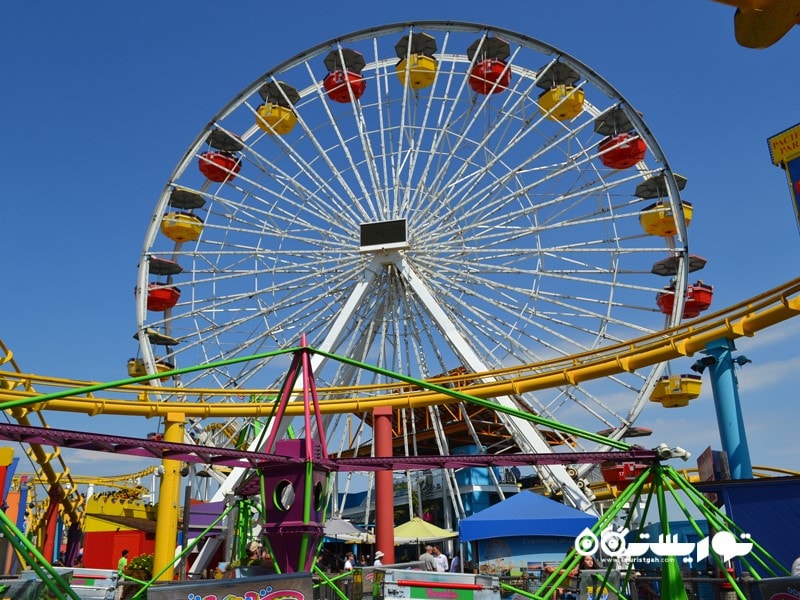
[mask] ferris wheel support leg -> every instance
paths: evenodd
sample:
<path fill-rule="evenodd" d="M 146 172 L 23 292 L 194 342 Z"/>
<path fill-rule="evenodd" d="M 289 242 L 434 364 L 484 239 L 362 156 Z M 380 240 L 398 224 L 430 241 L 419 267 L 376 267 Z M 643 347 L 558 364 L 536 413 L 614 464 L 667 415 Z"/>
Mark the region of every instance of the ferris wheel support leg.
<path fill-rule="evenodd" d="M 163 459 L 162 464 L 164 470 L 159 491 L 159 499 L 157 509 L 155 548 L 153 559 L 153 573 L 158 573 L 158 581 L 171 581 L 174 576 L 174 555 L 178 529 L 178 521 L 180 497 L 181 469 L 182 465 L 181 461 Z M 182 413 L 170 413 L 165 420 L 163 441 L 179 443 L 183 442 L 185 417 Z"/>
<path fill-rule="evenodd" d="M 722 338 L 709 343 L 703 353 L 714 359 L 713 362 L 707 358 L 713 394 L 718 425 L 722 447 L 727 455 L 732 479 L 752 479 L 752 467 L 738 391 L 738 383 L 734 369 L 734 363 L 743 364 L 750 361 L 743 356 L 733 359 L 731 352 L 736 349 L 733 340 Z"/>
<path fill-rule="evenodd" d="M 394 550 L 394 502 L 393 473 L 389 470 L 376 471 L 375 477 L 376 485 L 376 513 L 375 517 L 376 529 L 376 549 L 384 553 L 383 561 L 387 564 L 395 563 Z M 375 436 L 375 455 L 382 457 L 392 457 L 392 420 L 393 410 L 389 405 L 374 408 Z"/>
<path fill-rule="evenodd" d="M 436 300 L 424 282 L 406 261 L 398 258 L 395 267 L 405 278 L 453 348 L 457 348 L 461 360 L 474 372 L 488 371 L 489 367 L 479 356 Z M 538 469 L 542 481 L 550 488 L 559 488 L 564 496 L 565 503 L 589 514 L 598 514 L 593 504 L 581 490 L 578 485 L 569 475 L 564 465 L 549 465 Z M 534 426 L 528 421 L 501 413 L 500 417 L 513 434 L 516 441 L 525 452 L 553 452 L 552 448 Z M 514 402 L 509 396 L 498 396 L 494 400 L 499 404 L 508 408 L 517 408 Z"/>

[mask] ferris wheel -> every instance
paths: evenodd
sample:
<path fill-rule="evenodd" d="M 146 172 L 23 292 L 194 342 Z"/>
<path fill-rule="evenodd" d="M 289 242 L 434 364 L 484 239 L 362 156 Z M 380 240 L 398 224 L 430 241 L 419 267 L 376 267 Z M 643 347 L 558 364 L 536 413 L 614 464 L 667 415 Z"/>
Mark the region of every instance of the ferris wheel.
<path fill-rule="evenodd" d="M 567 53 L 519 33 L 467 23 L 421 22 L 379 27 L 337 38 L 280 63 L 233 97 L 187 149 L 158 200 L 145 236 L 138 274 L 136 301 L 139 353 L 133 366 L 146 373 L 254 355 L 297 345 L 304 334 L 310 346 L 418 378 L 476 374 L 581 353 L 657 331 L 680 321 L 689 267 L 685 209 L 678 192 L 686 180 L 675 176 L 640 114 L 603 78 Z M 397 418 L 406 424 L 396 440 L 396 452 L 437 453 L 471 446 L 483 452 L 594 450 L 566 434 L 464 406 L 416 409 Z M 664 367 L 659 366 L 606 379 L 496 400 L 502 403 L 619 439 L 635 421 Z M 284 375 L 288 358 L 252 360 L 183 376 L 174 384 L 182 387 L 268 389 Z M 392 382 L 389 378 L 319 357 L 314 366 L 318 385 L 343 387 Z M 233 420 L 202 425 L 203 443 L 240 444 L 256 435 L 259 423 Z M 368 416 L 354 414 L 330 425 L 345 452 L 369 445 Z M 674 301 L 667 312 L 655 302 L 665 285 L 652 266 L 667 261 Z"/>

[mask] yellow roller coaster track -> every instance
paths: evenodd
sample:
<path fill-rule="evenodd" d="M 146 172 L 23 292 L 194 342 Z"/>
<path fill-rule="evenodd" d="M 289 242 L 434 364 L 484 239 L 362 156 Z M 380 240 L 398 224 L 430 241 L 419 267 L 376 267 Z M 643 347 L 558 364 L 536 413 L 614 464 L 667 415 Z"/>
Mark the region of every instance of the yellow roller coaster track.
<path fill-rule="evenodd" d="M 69 469 L 61 457 L 60 449 L 54 446 L 49 453 L 43 446 L 36 444 L 31 444 L 26 452 L 31 461 L 39 465 L 35 478 L 41 482 L 59 489 L 60 504 L 67 525 L 82 523 L 85 504 L 85 497 L 79 493 Z M 20 370 L 11 352 L 0 339 L 0 391 L 14 386 L 14 380 L 7 375 L 14 374 L 20 375 Z M 19 424 L 27 426 L 31 424 L 28 418 L 28 410 L 14 408 L 9 410 L 11 416 L 15 418 Z M 36 413 L 42 427 L 48 427 L 41 413 Z M 60 468 L 60 472 L 53 468 L 53 463 L 57 463 Z M 41 521 L 37 519 L 37 526 L 31 526 L 36 530 Z M 44 540 L 43 530 L 38 538 Z"/>
<path fill-rule="evenodd" d="M 157 472 L 158 467 L 152 466 L 134 473 L 102 476 L 96 475 L 77 475 L 73 474 L 71 477 L 72 482 L 77 485 L 91 485 L 101 487 L 108 487 L 123 490 L 137 489 L 138 484 L 137 480 Z M 51 483 L 39 474 L 27 474 L 29 483 L 33 483 L 39 485 L 45 485 Z M 21 479 L 25 474 L 16 474 L 12 480 L 12 489 L 17 489 L 21 483 Z"/>
<path fill-rule="evenodd" d="M 675 327 L 622 343 L 571 356 L 505 369 L 439 378 L 431 381 L 452 384 L 462 392 L 481 398 L 489 398 L 563 386 L 639 369 L 656 363 L 693 355 L 715 340 L 723 338 L 734 339 L 753 334 L 800 314 L 800 277 L 750 299 L 704 317 L 692 320 Z M 277 390 L 174 388 L 146 385 L 122 385 L 102 390 L 105 397 L 95 396 L 105 384 L 57 378 L 0 370 L 0 402 L 40 397 L 36 390 L 48 389 L 60 392 L 65 396 L 18 409 L 19 413 L 44 409 L 98 415 L 124 415 L 151 418 L 179 414 L 194 418 L 255 417 L 270 416 L 273 406 L 272 402 L 253 402 L 253 397 L 276 395 Z M 385 385 L 318 388 L 322 413 L 361 413 L 379 406 L 412 408 L 458 401 L 442 392 L 421 390 L 409 385 Z M 286 410 L 287 417 L 301 415 L 303 408 L 299 404 Z M 158 373 L 153 379 L 164 376 Z"/>

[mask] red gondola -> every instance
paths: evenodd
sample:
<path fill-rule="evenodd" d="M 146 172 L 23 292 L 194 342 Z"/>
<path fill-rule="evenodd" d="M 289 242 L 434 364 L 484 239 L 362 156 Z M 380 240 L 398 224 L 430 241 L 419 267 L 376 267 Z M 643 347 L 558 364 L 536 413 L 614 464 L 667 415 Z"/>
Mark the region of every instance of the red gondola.
<path fill-rule="evenodd" d="M 699 281 L 694 284 L 690 284 L 687 288 L 683 314 L 683 318 L 693 318 L 709 308 L 711 304 L 713 296 L 713 286 L 712 286 Z M 656 298 L 657 304 L 661 312 L 668 315 L 672 313 L 675 298 L 673 286 L 666 286 L 664 292 L 659 292 Z"/>
<path fill-rule="evenodd" d="M 626 169 L 632 167 L 645 158 L 647 148 L 643 139 L 628 133 L 620 133 L 620 134 L 608 136 L 599 144 L 600 160 L 607 167 L 618 170 Z"/>
<path fill-rule="evenodd" d="M 620 463 L 612 462 L 601 463 L 601 472 L 605 482 L 616 487 L 618 491 L 624 491 L 632 482 L 636 480 L 643 471 L 648 468 L 648 465 L 631 462 L 624 462 Z"/>
<path fill-rule="evenodd" d="M 210 180 L 214 182 L 224 182 L 230 179 L 234 179 L 241 169 L 241 159 L 232 153 L 223 151 L 209 151 L 201 154 L 198 163 L 199 169 L 202 174 Z"/>
<path fill-rule="evenodd" d="M 174 286 L 151 283 L 148 286 L 147 309 L 154 312 L 162 312 L 177 305 L 180 295 L 180 289 Z"/>
<path fill-rule="evenodd" d="M 507 67 L 506 63 L 500 60 L 492 59 L 486 59 L 475 64 L 469 76 L 469 83 L 472 89 L 477 93 L 486 95 L 492 93 L 498 93 L 507 88 L 510 83 L 511 77 L 511 71 Z"/>
<path fill-rule="evenodd" d="M 341 103 L 348 103 L 354 100 L 359 100 L 366 90 L 366 82 L 363 76 L 359 72 L 338 70 L 328 74 L 323 81 L 323 86 L 329 98 L 334 101 Z"/>

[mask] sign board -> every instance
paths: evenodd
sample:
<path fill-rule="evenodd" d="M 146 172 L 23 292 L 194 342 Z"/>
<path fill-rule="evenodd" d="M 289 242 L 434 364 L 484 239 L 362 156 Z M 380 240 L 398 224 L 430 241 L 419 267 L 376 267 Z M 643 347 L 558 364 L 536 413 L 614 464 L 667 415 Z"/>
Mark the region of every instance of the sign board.
<path fill-rule="evenodd" d="M 283 575 L 271 575 L 214 580 L 181 581 L 155 585 L 147 590 L 147 600 L 193 600 L 201 598 L 257 598 L 261 600 L 313 600 L 313 581 L 310 573 L 295 573 Z"/>
<path fill-rule="evenodd" d="M 800 156 L 800 124 L 798 124 L 768 138 L 768 143 L 770 155 L 773 164 L 777 166 L 793 158 Z"/>
<path fill-rule="evenodd" d="M 800 589 L 800 577 L 763 578 L 757 583 L 764 600 L 797 600 L 798 596 L 798 589 Z"/>
<path fill-rule="evenodd" d="M 477 574 L 398 570 L 386 569 L 384 573 L 383 586 L 383 598 L 401 599 L 406 598 L 422 600 L 500 600 L 499 578 Z"/>

